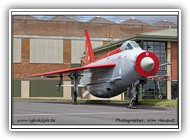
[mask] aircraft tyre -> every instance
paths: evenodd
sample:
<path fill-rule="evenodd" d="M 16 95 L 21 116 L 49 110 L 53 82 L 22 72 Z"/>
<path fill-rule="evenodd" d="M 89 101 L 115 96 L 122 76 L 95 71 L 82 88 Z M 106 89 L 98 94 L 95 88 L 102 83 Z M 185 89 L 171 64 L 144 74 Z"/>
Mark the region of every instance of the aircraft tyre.
<path fill-rule="evenodd" d="M 74 105 L 78 104 L 77 99 L 77 94 L 75 90 L 72 95 L 72 104 Z"/>

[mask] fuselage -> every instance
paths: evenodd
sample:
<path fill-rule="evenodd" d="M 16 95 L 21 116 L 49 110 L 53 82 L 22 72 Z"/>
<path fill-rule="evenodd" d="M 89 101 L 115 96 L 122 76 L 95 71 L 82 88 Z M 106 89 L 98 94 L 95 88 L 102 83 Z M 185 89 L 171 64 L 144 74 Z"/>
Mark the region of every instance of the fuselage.
<path fill-rule="evenodd" d="M 91 73 L 87 73 L 83 75 L 80 80 L 80 84 L 85 85 L 86 89 L 93 95 L 97 97 L 106 98 L 108 98 L 116 96 L 120 94 L 124 91 L 130 86 L 137 81 L 145 78 L 147 77 L 140 72 L 139 74 L 137 63 L 136 62 L 137 58 L 141 59 L 140 66 L 146 72 L 153 70 L 153 68 L 158 64 L 148 64 L 152 62 L 152 61 L 155 62 L 152 58 L 147 55 L 143 59 L 137 57 L 148 52 L 142 50 L 136 42 L 132 41 L 126 41 L 120 48 L 121 51 L 101 59 L 90 64 L 89 65 L 103 64 L 114 63 L 116 64 L 116 66 L 112 68 L 106 69 L 97 70 L 97 71 Z"/>

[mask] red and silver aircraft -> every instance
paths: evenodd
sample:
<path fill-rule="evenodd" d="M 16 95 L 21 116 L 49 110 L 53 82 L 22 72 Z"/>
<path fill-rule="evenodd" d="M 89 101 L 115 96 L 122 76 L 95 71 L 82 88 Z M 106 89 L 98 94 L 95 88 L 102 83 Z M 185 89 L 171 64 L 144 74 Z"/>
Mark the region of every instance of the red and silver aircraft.
<path fill-rule="evenodd" d="M 88 30 L 85 30 L 86 44 L 86 48 L 85 65 L 81 67 L 74 68 L 54 71 L 37 74 L 31 75 L 23 78 L 43 77 L 48 78 L 53 78 L 60 77 L 60 79 L 58 87 L 62 86 L 63 76 L 69 76 L 73 83 L 73 89 L 72 98 L 72 102 L 74 105 L 77 101 L 78 87 L 82 87 L 86 89 L 86 93 L 83 93 L 83 97 L 87 96 L 89 93 L 97 97 L 104 98 L 110 98 L 118 95 L 124 92 L 128 87 L 132 87 L 131 90 L 132 95 L 133 95 L 131 99 L 130 106 L 134 106 L 137 101 L 137 97 L 136 86 L 145 80 L 149 77 L 155 75 L 159 69 L 159 60 L 155 54 L 146 50 L 142 50 L 140 46 L 134 41 L 127 41 L 118 48 L 102 56 L 97 59 L 95 59 L 89 35 Z"/>

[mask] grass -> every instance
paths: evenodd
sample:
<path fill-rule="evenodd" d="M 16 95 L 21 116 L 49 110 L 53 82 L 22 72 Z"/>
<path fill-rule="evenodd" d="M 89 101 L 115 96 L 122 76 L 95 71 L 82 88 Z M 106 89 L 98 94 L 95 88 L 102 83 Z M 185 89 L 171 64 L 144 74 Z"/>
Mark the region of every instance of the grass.
<path fill-rule="evenodd" d="M 87 99 L 79 99 L 77 100 L 81 103 L 93 103 L 97 104 L 98 103 L 102 104 L 111 103 L 129 103 L 129 100 L 95 100 L 91 99 L 93 100 Z M 15 97 L 12 99 L 17 100 L 45 100 L 56 101 L 71 102 L 71 99 L 66 99 L 60 98 L 58 97 L 59 98 L 48 97 L 50 98 L 46 97 L 33 97 L 27 98 Z"/>
<path fill-rule="evenodd" d="M 142 105 L 146 105 L 155 106 L 164 107 L 177 108 L 177 100 L 155 100 L 151 99 L 153 100 L 143 100 L 139 101 L 139 104 Z"/>
<path fill-rule="evenodd" d="M 139 105 L 144 105 L 155 106 L 162 107 L 177 108 L 177 100 L 160 100 L 151 99 L 147 100 L 141 100 L 139 101 Z M 129 102 L 129 100 L 95 100 L 83 99 L 79 99 L 77 100 L 81 103 L 94 104 L 128 104 Z M 56 98 L 51 98 L 35 97 L 25 98 L 15 97 L 12 99 L 17 100 L 49 100 L 56 101 L 71 102 L 71 100 L 70 99 Z"/>

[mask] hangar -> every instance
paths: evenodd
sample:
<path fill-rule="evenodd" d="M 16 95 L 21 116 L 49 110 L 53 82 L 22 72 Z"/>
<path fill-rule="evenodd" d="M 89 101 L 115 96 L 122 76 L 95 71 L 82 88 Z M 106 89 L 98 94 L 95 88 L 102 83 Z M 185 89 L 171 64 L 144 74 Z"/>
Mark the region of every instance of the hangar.
<path fill-rule="evenodd" d="M 82 22 L 68 16 L 56 16 L 50 20 L 40 20 L 31 16 L 13 16 L 12 21 L 12 27 L 13 33 L 12 37 L 13 55 L 12 61 L 13 97 L 20 97 L 24 98 L 33 97 L 55 97 L 67 99 L 71 98 L 71 87 L 63 87 L 59 92 L 55 86 L 59 81 L 56 79 L 50 79 L 46 80 L 42 79 L 38 80 L 21 80 L 20 77 L 38 73 L 80 66 L 81 64 L 81 57 L 84 53 L 84 31 L 87 27 L 90 33 L 93 47 L 96 57 L 97 57 L 117 47 L 127 40 L 135 40 L 144 49 L 148 48 L 158 55 L 161 62 L 172 62 L 171 66 L 164 67 L 158 72 L 161 74 L 166 74 L 172 77 L 172 81 L 161 81 L 160 85 L 163 96 L 168 99 L 176 98 L 178 94 L 177 89 L 178 71 L 177 73 L 178 65 L 178 45 L 177 26 L 169 23 L 160 25 L 159 23 L 154 26 L 135 19 L 130 19 L 121 23 L 117 23 L 100 17 L 96 17 L 86 22 Z M 155 91 L 153 81 L 150 80 L 144 87 L 142 98 L 147 99 L 152 99 L 155 95 Z M 126 98 L 124 93 L 113 99 L 122 99 Z M 70 84 L 69 78 L 64 77 L 64 84 Z M 91 94 L 89 99 L 96 99 Z M 81 98 L 82 90 L 81 88 L 80 91 L 79 98 Z"/>

